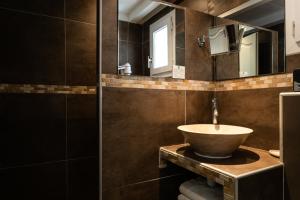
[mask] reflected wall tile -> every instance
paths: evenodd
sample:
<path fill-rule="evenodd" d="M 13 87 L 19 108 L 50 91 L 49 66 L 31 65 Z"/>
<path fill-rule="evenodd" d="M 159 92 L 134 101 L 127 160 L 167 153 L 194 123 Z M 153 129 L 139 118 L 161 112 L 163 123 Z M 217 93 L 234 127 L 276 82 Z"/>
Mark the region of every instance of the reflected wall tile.
<path fill-rule="evenodd" d="M 120 21 L 118 21 L 119 31 L 118 29 L 119 33 L 119 41 L 121 40 L 128 41 L 129 24 L 128 22 L 118 20 Z"/>
<path fill-rule="evenodd" d="M 213 26 L 213 17 L 204 13 L 201 13 L 190 9 L 186 11 L 186 16 L 185 23 L 186 21 L 185 30 L 186 38 L 185 42 L 186 50 L 185 54 L 186 66 L 186 79 L 193 80 L 203 80 L 207 81 L 212 80 L 213 75 L 212 68 L 212 59 L 210 54 L 207 50 L 207 48 L 200 48 L 195 40 L 198 37 L 202 35 L 207 35 L 208 33 L 207 27 Z"/>
<path fill-rule="evenodd" d="M 118 60 L 118 54 L 117 56 L 118 48 L 118 31 L 117 27 L 118 19 L 117 13 L 118 1 L 116 0 L 112 0 L 106 1 L 108 0 L 104 1 L 103 0 L 102 8 L 102 12 L 105 13 L 105 17 L 103 18 L 102 27 L 102 49 L 106 49 L 102 53 L 102 73 L 112 74 L 116 74 L 117 72 Z"/>

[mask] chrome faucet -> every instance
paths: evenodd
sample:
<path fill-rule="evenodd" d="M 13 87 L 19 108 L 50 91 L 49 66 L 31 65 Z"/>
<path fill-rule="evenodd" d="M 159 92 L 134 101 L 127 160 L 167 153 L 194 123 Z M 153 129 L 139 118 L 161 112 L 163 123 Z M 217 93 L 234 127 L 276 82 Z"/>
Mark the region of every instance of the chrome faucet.
<path fill-rule="evenodd" d="M 218 116 L 219 116 L 217 108 L 217 100 L 215 96 L 212 100 L 212 114 L 213 120 L 212 120 L 214 125 L 217 125 L 218 123 Z"/>

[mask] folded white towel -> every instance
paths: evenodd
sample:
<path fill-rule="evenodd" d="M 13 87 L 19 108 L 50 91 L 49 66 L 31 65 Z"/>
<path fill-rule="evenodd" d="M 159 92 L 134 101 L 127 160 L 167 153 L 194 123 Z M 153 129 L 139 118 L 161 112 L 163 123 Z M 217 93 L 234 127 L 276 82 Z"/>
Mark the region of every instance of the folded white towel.
<path fill-rule="evenodd" d="M 192 200 L 182 194 L 180 194 L 177 199 L 180 200 Z"/>
<path fill-rule="evenodd" d="M 179 189 L 182 194 L 187 197 L 191 200 L 222 200 L 223 198 L 223 193 L 222 188 L 217 186 L 215 187 L 209 187 L 206 182 L 206 179 L 200 178 L 196 178 L 198 179 L 193 179 L 185 182 L 182 184 L 181 185 Z"/>

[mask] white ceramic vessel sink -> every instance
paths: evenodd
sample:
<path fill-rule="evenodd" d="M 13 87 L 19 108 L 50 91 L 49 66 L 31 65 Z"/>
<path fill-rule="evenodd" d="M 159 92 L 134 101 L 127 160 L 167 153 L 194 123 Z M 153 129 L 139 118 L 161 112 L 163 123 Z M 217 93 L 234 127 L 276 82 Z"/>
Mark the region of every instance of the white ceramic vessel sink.
<path fill-rule="evenodd" d="M 226 125 L 200 124 L 194 124 L 192 125 L 183 125 L 178 127 L 179 130 L 181 130 L 186 140 L 186 142 L 190 144 L 196 155 L 209 158 L 222 159 L 231 157 L 233 152 L 243 143 L 244 143 L 247 138 L 254 130 L 248 128 L 236 126 Z"/>

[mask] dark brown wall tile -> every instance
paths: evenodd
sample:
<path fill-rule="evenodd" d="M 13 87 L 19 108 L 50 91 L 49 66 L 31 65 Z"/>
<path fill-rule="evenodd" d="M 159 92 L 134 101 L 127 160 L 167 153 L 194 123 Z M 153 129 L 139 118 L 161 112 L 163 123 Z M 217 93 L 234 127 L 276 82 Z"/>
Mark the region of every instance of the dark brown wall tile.
<path fill-rule="evenodd" d="M 72 158 L 92 156 L 97 156 L 99 151 L 98 138 L 99 140 L 98 133 L 97 108 L 97 99 L 96 95 L 67 95 L 67 129 L 68 151 L 68 158 Z"/>
<path fill-rule="evenodd" d="M 157 180 L 154 180 L 146 182 L 136 184 L 112 190 L 104 191 L 103 196 L 103 200 L 142 200 L 175 200 L 179 194 L 179 188 L 180 184 L 192 177 L 191 175 L 176 175 L 178 176 L 169 177 Z"/>
<path fill-rule="evenodd" d="M 185 49 L 177 48 L 176 49 L 176 65 L 186 66 L 185 65 Z"/>
<path fill-rule="evenodd" d="M 119 65 L 124 65 L 128 60 L 128 42 L 126 41 L 119 41 Z"/>
<path fill-rule="evenodd" d="M 181 30 L 181 32 L 177 32 L 176 35 L 176 48 L 186 49 L 185 48 L 185 30 Z"/>
<path fill-rule="evenodd" d="M 219 80 L 232 79 L 240 77 L 239 66 L 239 53 L 228 53 L 230 54 L 225 54 L 216 56 L 215 58 L 216 74 L 215 73 L 216 80 Z M 216 25 L 224 25 L 233 24 L 237 22 L 229 19 L 217 18 L 216 19 L 215 21 Z"/>
<path fill-rule="evenodd" d="M 1 158 L 0 163 L 0 168 L 35 163 L 45 162 L 65 159 L 66 140 L 65 111 L 65 95 L 31 94 L 0 94 L 0 113 L 1 125 L 0 154 Z"/>
<path fill-rule="evenodd" d="M 64 17 L 64 1 L 60 0 L 42 0 L 44 1 L 36 0 L 28 0 L 24 1 L 14 0 L 0 0 L 0 7 L 6 8 L 13 9 L 41 14 L 46 15 L 58 17 Z"/>
<path fill-rule="evenodd" d="M 67 47 L 66 51 L 67 61 L 67 85 L 96 85 L 96 26 L 88 24 L 73 22 L 66 22 L 66 43 Z"/>
<path fill-rule="evenodd" d="M 140 44 L 138 44 L 130 42 L 128 44 L 127 54 L 128 52 L 128 61 L 131 65 L 132 66 L 132 70 L 133 74 L 138 75 L 142 75 L 142 45 Z"/>
<path fill-rule="evenodd" d="M 234 79 L 240 77 L 239 68 L 239 55 L 238 53 L 234 53 L 232 54 L 218 55 L 216 58 L 216 80 Z"/>
<path fill-rule="evenodd" d="M 269 89 L 248 90 L 236 91 L 217 92 L 217 98 L 219 106 L 220 122 L 222 124 L 228 124 L 233 125 L 244 126 L 253 129 L 254 133 L 248 138 L 245 144 L 250 146 L 267 150 L 279 148 L 279 92 L 291 91 L 291 88 L 271 88 Z"/>
<path fill-rule="evenodd" d="M 0 96 L 0 118 L 1 122 L 0 157 L 0 199 L 26 199 L 35 200 L 42 199 L 47 200 L 86 199 L 98 199 L 99 186 L 98 181 L 98 154 L 99 148 L 98 141 L 98 128 L 96 95 L 69 95 L 67 100 L 65 95 L 43 94 L 2 94 Z M 66 0 L 66 9 L 62 0 L 41 1 L 37 0 L 15 1 L 0 0 L 0 23 L 3 29 L 0 33 L 1 41 L 0 52 L 1 56 L 0 83 L 10 83 L 51 84 L 62 85 L 66 84 L 75 85 L 96 85 L 96 0 L 87 1 L 75 0 Z M 68 20 L 63 20 L 65 8 Z M 82 157 L 78 160 L 74 160 L 74 158 Z M 67 162 L 66 159 L 72 159 Z M 94 157 L 83 158 L 89 156 Z"/>
<path fill-rule="evenodd" d="M 110 0 L 108 1 L 103 1 L 102 8 L 103 15 L 102 30 L 102 47 L 105 51 L 102 52 L 102 73 L 115 74 L 117 73 L 118 59 L 118 54 L 117 56 L 118 48 L 118 31 L 117 27 L 118 17 L 117 11 L 118 1 L 116 0 Z"/>
<path fill-rule="evenodd" d="M 119 42 L 120 40 L 127 41 L 128 41 L 129 25 L 129 23 L 124 21 L 120 21 L 120 20 L 118 21 L 119 31 L 118 29 L 119 33 Z"/>
<path fill-rule="evenodd" d="M 143 43 L 142 48 L 142 58 L 143 74 L 145 76 L 150 76 L 150 69 L 148 67 L 148 56 L 150 56 L 150 49 L 149 42 L 145 42 L 147 43 Z"/>
<path fill-rule="evenodd" d="M 84 159 L 72 160 L 68 162 L 68 173 L 69 195 L 69 199 L 76 200 L 81 200 L 85 199 L 90 200 L 99 200 L 99 170 L 98 166 L 99 160 L 96 158 L 88 158 Z"/>
<path fill-rule="evenodd" d="M 238 199 L 247 200 L 261 199 L 261 200 L 265 199 L 276 200 L 283 200 L 283 167 L 280 167 L 273 169 L 255 174 L 256 175 L 248 176 L 244 177 L 238 180 L 238 189 L 239 187 L 238 195 Z"/>
<path fill-rule="evenodd" d="M 150 29 L 149 25 L 150 27 L 150 22 L 146 23 L 145 23 L 142 28 L 143 28 L 142 33 L 142 43 L 147 43 L 148 41 L 148 44 L 150 39 L 149 37 L 150 33 Z M 152 23 L 155 22 L 153 19 Z"/>
<path fill-rule="evenodd" d="M 118 53 L 119 59 L 119 65 L 123 65 L 128 62 L 131 64 L 132 70 L 132 74 L 135 75 L 143 75 L 142 56 L 142 26 L 137 24 L 121 21 L 119 21 L 119 55 Z"/>
<path fill-rule="evenodd" d="M 97 0 L 67 0 L 65 1 L 66 9 L 66 18 L 67 18 L 78 21 L 91 23 L 96 24 L 96 20 L 97 4 Z"/>
<path fill-rule="evenodd" d="M 212 72 L 212 59 L 207 48 L 199 48 L 197 41 L 197 38 L 202 35 L 207 35 L 208 31 L 207 27 L 213 26 L 213 17 L 209 15 L 188 9 L 186 12 L 185 27 L 186 35 L 186 39 L 185 43 L 186 47 L 185 57 L 186 63 L 186 79 L 195 80 L 212 80 L 213 75 Z"/>
<path fill-rule="evenodd" d="M 138 24 L 130 23 L 129 24 L 128 41 L 131 42 L 132 42 L 140 44 L 142 41 L 142 26 Z"/>
<path fill-rule="evenodd" d="M 189 91 L 187 91 L 186 94 L 186 124 L 207 123 L 211 123 L 212 121 L 212 106 L 211 101 L 213 96 L 213 92 L 190 91 Z"/>
<path fill-rule="evenodd" d="M 41 199 L 46 200 L 66 200 L 66 174 L 65 172 L 66 166 L 65 162 L 59 162 L 57 163 L 47 164 L 35 166 L 30 166 L 18 168 L 12 168 L 4 170 L 0 170 L 0 198 L 10 200 L 20 199 L 41 200 Z"/>
<path fill-rule="evenodd" d="M 102 131 L 103 137 L 103 161 L 103 185 L 104 189 L 112 188 L 160 177 L 160 171 L 158 168 L 158 151 L 160 146 L 165 145 L 183 143 L 183 138 L 180 132 L 175 128 L 179 125 L 184 124 L 184 91 L 178 91 L 148 90 L 131 89 L 103 88 L 103 120 L 102 118 L 103 127 Z"/>
<path fill-rule="evenodd" d="M 2 83 L 29 83 L 52 84 L 65 84 L 65 62 L 64 21 L 47 17 L 43 17 L 18 13 L 0 9 L 0 25 L 6 30 L 0 32 L 0 40 L 1 46 L 0 50 L 1 58 L 0 79 Z"/>

